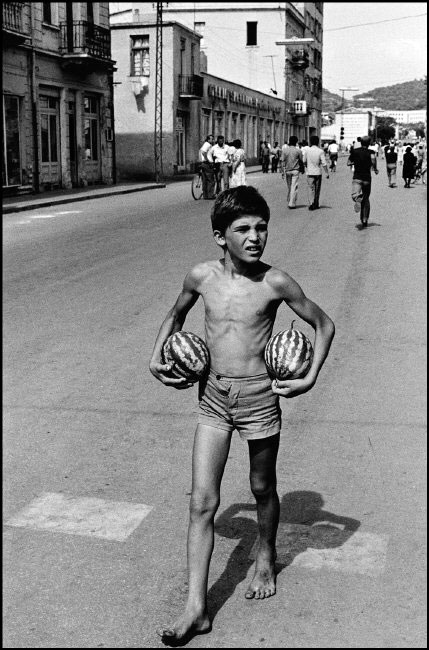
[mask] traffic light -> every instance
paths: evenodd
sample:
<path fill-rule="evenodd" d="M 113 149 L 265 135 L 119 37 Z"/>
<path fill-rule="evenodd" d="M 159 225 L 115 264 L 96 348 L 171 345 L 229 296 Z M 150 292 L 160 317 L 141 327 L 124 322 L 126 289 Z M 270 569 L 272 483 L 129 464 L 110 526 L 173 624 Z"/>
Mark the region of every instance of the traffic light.
<path fill-rule="evenodd" d="M 343 140 L 344 138 L 344 127 L 341 127 L 340 132 L 340 139 Z"/>

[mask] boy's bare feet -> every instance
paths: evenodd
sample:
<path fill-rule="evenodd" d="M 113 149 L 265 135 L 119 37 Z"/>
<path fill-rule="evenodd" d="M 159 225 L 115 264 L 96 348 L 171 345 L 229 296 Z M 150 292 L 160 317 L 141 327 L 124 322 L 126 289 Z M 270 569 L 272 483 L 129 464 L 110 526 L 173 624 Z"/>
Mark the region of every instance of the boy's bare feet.
<path fill-rule="evenodd" d="M 197 615 L 185 612 L 172 626 L 157 629 L 156 631 L 158 635 L 162 637 L 163 642 L 169 645 L 177 645 L 187 643 L 193 636 L 210 632 L 212 628 L 211 623 L 207 614 Z"/>
<path fill-rule="evenodd" d="M 258 554 L 256 561 L 255 574 L 250 584 L 245 593 L 245 598 L 250 599 L 263 599 L 272 596 L 276 593 L 275 558 L 271 554 L 270 556 Z"/>

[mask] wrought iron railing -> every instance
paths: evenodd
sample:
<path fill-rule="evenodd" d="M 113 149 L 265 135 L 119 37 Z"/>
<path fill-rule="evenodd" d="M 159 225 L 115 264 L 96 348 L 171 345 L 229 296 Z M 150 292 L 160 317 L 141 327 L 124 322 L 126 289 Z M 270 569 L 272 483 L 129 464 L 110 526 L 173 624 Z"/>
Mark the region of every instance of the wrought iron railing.
<path fill-rule="evenodd" d="M 204 89 L 203 84 L 203 77 L 196 75 L 179 75 L 179 95 L 182 95 L 198 97 L 202 97 Z"/>
<path fill-rule="evenodd" d="M 103 59 L 111 59 L 111 48 L 110 33 L 109 29 L 104 28 L 87 21 L 73 21 L 73 23 L 61 23 L 61 50 L 62 54 L 87 54 L 91 56 Z"/>
<path fill-rule="evenodd" d="M 24 2 L 6 2 L 2 4 L 2 28 L 5 29 L 22 33 L 23 31 L 23 25 L 22 14 L 24 6 Z"/>

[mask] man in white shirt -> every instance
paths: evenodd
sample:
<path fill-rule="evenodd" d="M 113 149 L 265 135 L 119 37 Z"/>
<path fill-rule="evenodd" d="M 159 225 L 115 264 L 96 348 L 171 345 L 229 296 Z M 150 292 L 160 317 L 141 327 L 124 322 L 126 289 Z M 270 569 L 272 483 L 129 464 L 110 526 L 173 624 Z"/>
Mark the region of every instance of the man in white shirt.
<path fill-rule="evenodd" d="M 216 190 L 217 192 L 221 190 L 221 181 L 223 178 L 223 189 L 229 189 L 230 163 L 229 147 L 225 143 L 224 136 L 218 136 L 216 144 L 213 146 L 211 151 L 215 165 L 216 183 Z"/>
<path fill-rule="evenodd" d="M 335 172 L 336 170 L 336 166 L 338 158 L 338 144 L 334 141 L 333 141 L 329 144 L 328 151 L 329 156 L 330 160 L 330 170 Z"/>
<path fill-rule="evenodd" d="M 324 152 L 319 146 L 319 140 L 318 136 L 312 135 L 310 138 L 310 147 L 307 147 L 304 153 L 303 159 L 306 166 L 307 182 L 311 192 L 312 200 L 309 210 L 311 211 L 319 208 L 319 200 L 321 188 L 322 176 L 322 167 L 326 174 L 326 178 L 329 178 L 329 173 Z"/>
<path fill-rule="evenodd" d="M 214 199 L 215 195 L 214 191 L 215 187 L 215 174 L 212 153 L 211 153 L 214 141 L 214 136 L 209 134 L 199 151 L 199 155 L 201 166 L 202 176 L 203 198 L 206 199 Z"/>

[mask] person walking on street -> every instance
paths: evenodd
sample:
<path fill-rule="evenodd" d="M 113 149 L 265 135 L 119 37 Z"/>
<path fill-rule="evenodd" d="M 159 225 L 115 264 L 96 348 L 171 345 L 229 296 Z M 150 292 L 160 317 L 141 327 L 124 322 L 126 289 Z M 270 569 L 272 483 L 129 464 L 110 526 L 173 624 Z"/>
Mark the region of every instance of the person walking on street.
<path fill-rule="evenodd" d="M 245 164 L 246 156 L 240 139 L 236 139 L 233 143 L 234 148 L 234 152 L 232 156 L 232 174 L 230 180 L 230 187 L 237 187 L 241 185 L 246 185 L 246 168 Z"/>
<path fill-rule="evenodd" d="M 336 171 L 336 167 L 338 158 L 338 145 L 336 141 L 332 141 L 329 145 L 328 150 L 328 152 L 330 160 L 330 170 L 334 172 Z"/>
<path fill-rule="evenodd" d="M 287 200 L 289 209 L 295 209 L 298 191 L 299 173 L 305 171 L 303 163 L 302 153 L 297 147 L 298 138 L 295 135 L 290 136 L 288 145 L 283 146 L 282 151 L 282 163 L 283 173 L 287 186 Z"/>
<path fill-rule="evenodd" d="M 404 188 L 410 188 L 410 183 L 415 177 L 415 172 L 417 161 L 417 159 L 412 152 L 412 146 L 408 145 L 405 152 L 403 162 L 403 171 L 402 176 L 405 182 Z"/>
<path fill-rule="evenodd" d="M 221 184 L 223 180 L 223 189 L 229 189 L 230 165 L 229 147 L 225 144 L 225 140 L 224 136 L 218 136 L 216 144 L 213 147 L 211 151 L 215 165 L 216 179 L 216 193 L 219 193 L 222 189 Z"/>
<path fill-rule="evenodd" d="M 277 173 L 281 151 L 281 150 L 277 141 L 276 141 L 271 151 L 272 156 L 271 161 L 271 169 L 272 173 Z"/>
<path fill-rule="evenodd" d="M 386 170 L 387 168 L 388 183 L 389 187 L 393 188 L 396 187 L 396 182 L 397 160 L 398 156 L 394 146 L 390 144 L 385 150 Z"/>
<path fill-rule="evenodd" d="M 268 173 L 269 168 L 270 156 L 270 149 L 268 145 L 267 141 L 264 141 L 262 145 L 261 151 L 262 159 L 262 172 L 264 173 Z"/>
<path fill-rule="evenodd" d="M 329 173 L 324 152 L 319 146 L 319 137 L 314 135 L 310 136 L 310 146 L 304 151 L 303 160 L 306 167 L 307 179 L 307 183 L 310 189 L 312 200 L 308 210 L 312 211 L 320 208 L 319 202 L 322 178 L 322 168 L 324 169 L 327 180 L 329 177 Z"/>
<path fill-rule="evenodd" d="M 193 383 L 185 378 L 175 378 L 172 366 L 161 359 L 164 341 L 173 333 L 181 331 L 188 313 L 201 296 L 204 303 L 206 343 L 209 351 L 210 366 L 199 387 L 198 423 L 195 431 L 192 458 L 192 489 L 190 501 L 187 543 L 188 593 L 184 611 L 174 623 L 160 627 L 156 630 L 165 645 L 183 646 L 196 635 L 211 632 L 212 626 L 207 605 L 208 577 L 215 539 L 214 520 L 219 506 L 222 477 L 229 454 L 233 431 L 237 431 L 248 447 L 250 487 L 256 502 L 257 522 L 259 531 L 254 574 L 244 594 L 245 599 L 260 601 L 276 594 L 276 540 L 280 508 L 277 490 L 276 465 L 281 433 L 281 415 L 280 398 L 291 399 L 312 389 L 329 352 L 335 332 L 334 323 L 321 307 L 307 297 L 300 286 L 288 273 L 261 261 L 267 240 L 270 210 L 265 200 L 254 187 L 240 187 L 225 190 L 216 199 L 211 215 L 214 241 L 223 251 L 223 258 L 201 262 L 188 272 L 177 300 L 164 319 L 156 339 L 149 370 L 162 384 L 179 389 L 189 388 Z M 315 330 L 314 356 L 309 371 L 303 378 L 281 380 L 268 377 L 263 352 L 271 335 L 278 308 L 283 302 Z"/>
<path fill-rule="evenodd" d="M 354 148 L 349 157 L 347 164 L 354 166 L 352 185 L 352 199 L 354 202 L 354 208 L 355 212 L 360 212 L 360 219 L 363 226 L 366 227 L 368 222 L 370 211 L 370 203 L 369 198 L 371 191 L 371 168 L 376 175 L 378 172 L 375 153 L 369 150 L 370 136 L 363 136 L 360 140 L 360 148 Z"/>
<path fill-rule="evenodd" d="M 397 164 L 402 166 L 403 163 L 404 149 L 403 143 L 400 141 L 398 141 L 396 147 L 397 147 L 397 151 L 398 157 Z"/>
<path fill-rule="evenodd" d="M 202 177 L 203 198 L 208 200 L 215 198 L 214 189 L 215 191 L 215 175 L 213 158 L 211 152 L 214 141 L 214 136 L 209 134 L 199 151 L 201 167 Z"/>

